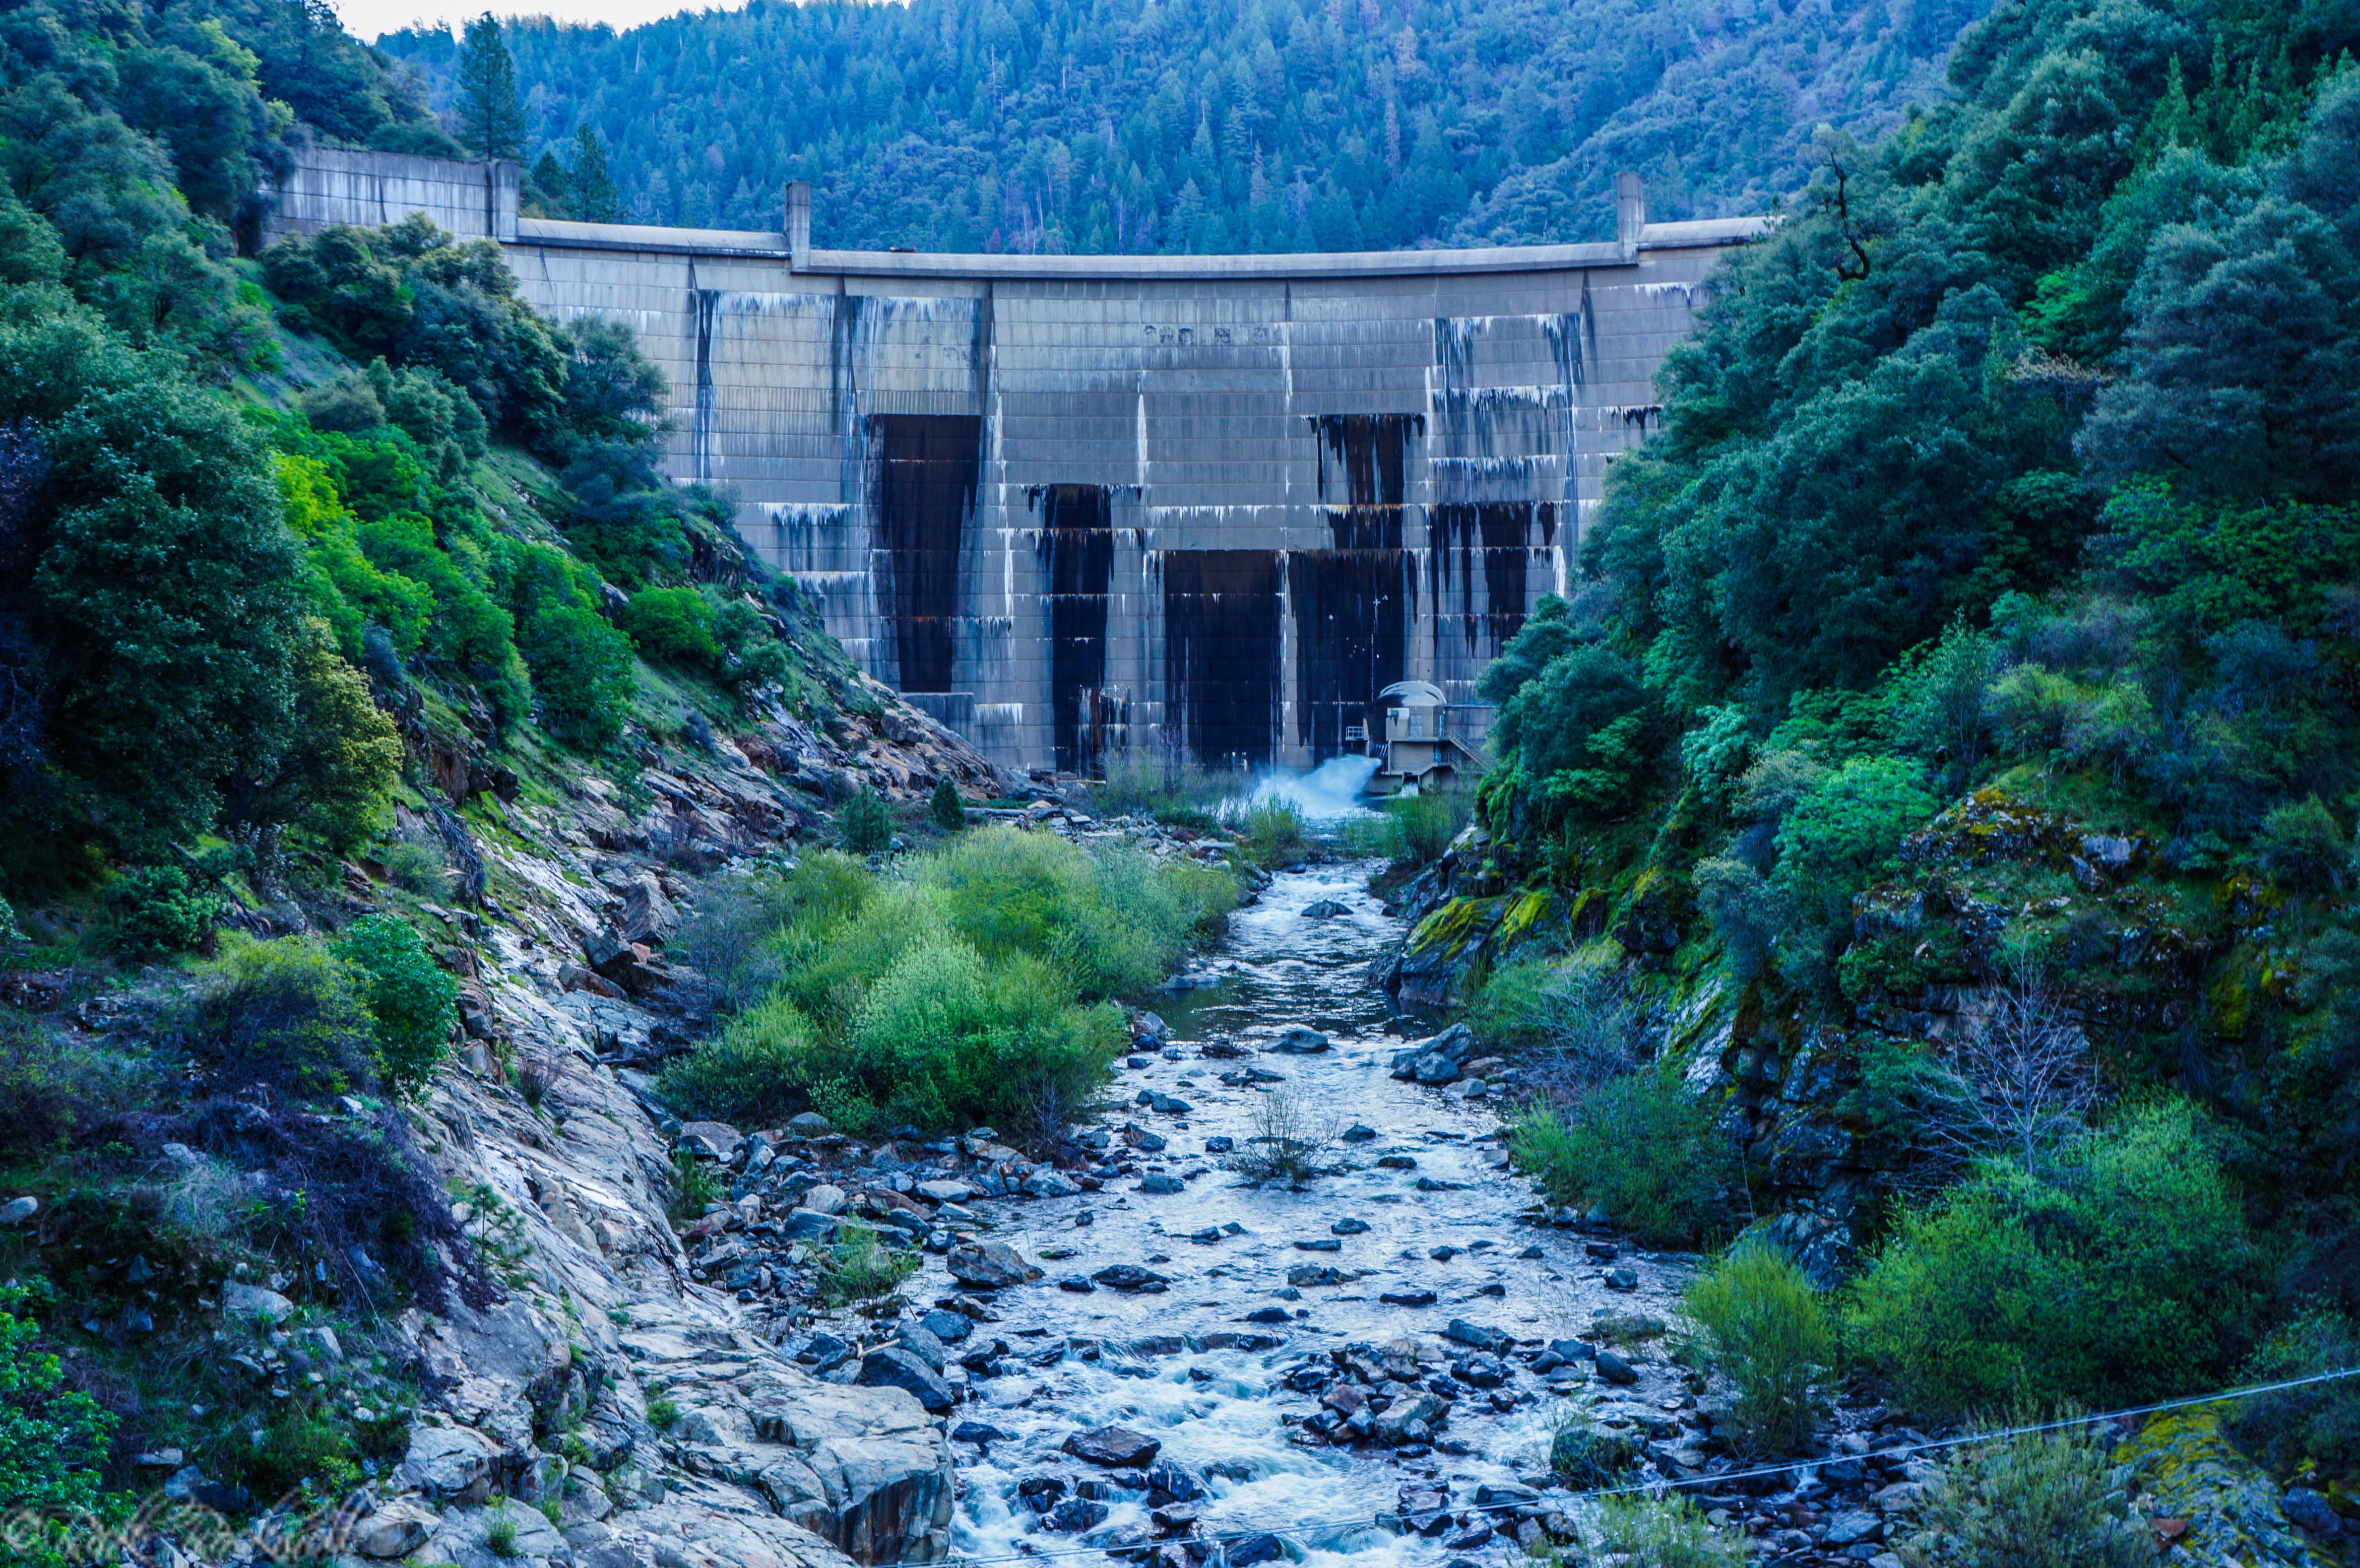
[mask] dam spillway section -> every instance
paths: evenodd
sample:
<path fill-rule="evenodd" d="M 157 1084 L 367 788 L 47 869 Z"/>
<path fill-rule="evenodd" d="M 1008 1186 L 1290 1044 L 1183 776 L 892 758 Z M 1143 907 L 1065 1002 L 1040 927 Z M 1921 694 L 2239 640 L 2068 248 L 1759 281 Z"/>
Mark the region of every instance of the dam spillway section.
<path fill-rule="evenodd" d="M 854 252 L 813 248 L 807 189 L 791 186 L 780 234 L 558 223 L 519 216 L 515 167 L 312 147 L 278 189 L 274 235 L 426 214 L 454 234 L 499 242 L 530 302 L 560 321 L 595 315 L 628 324 L 672 385 L 668 474 L 734 491 L 741 536 L 818 600 L 829 628 L 869 670 L 1008 766 L 1088 772 L 1110 752 L 1136 746 L 1218 766 L 1308 768 L 1382 735 L 1385 687 L 1416 680 L 1444 692 L 1456 739 L 1476 746 L 1486 724 L 1473 681 L 1542 595 L 1565 585 L 1609 463 L 1657 421 L 1652 379 L 1666 350 L 1690 330 L 1721 252 L 1766 231 L 1760 218 L 1648 224 L 1635 178 L 1622 180 L 1615 242 L 1537 247 L 1251 256 L 1065 256 Z"/>

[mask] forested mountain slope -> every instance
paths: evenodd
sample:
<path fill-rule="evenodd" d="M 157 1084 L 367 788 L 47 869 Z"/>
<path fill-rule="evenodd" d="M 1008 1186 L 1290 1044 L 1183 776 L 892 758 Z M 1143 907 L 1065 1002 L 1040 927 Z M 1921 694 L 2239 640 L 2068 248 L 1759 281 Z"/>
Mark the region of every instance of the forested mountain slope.
<path fill-rule="evenodd" d="M 530 166 L 553 143 L 563 163 L 582 125 L 604 139 L 627 214 L 645 222 L 775 229 L 785 181 L 814 181 L 815 241 L 825 246 L 1085 252 L 1273 251 L 1581 240 L 1611 235 L 1612 172 L 1640 169 L 1658 220 L 1763 211 L 1808 175 L 1807 137 L 1823 121 L 1866 135 L 1894 123 L 1904 103 L 1939 96 L 1941 61 L 1981 0 L 1115 0 L 806 5 L 759 0 L 740 13 L 684 16 L 628 33 L 524 20 L 507 28 L 528 114 L 519 149 Z M 449 34 L 394 33 L 381 46 L 427 71 L 437 103 L 448 102 L 458 49 Z"/>
<path fill-rule="evenodd" d="M 1483 679 L 1502 710 L 1473 839 L 1428 886 L 1401 983 L 1431 990 L 1448 975 L 1511 1035 L 1564 1017 L 1599 1018 L 1557 1105 L 1526 1118 L 1519 1150 L 1557 1194 L 1668 1236 L 1770 1236 L 1829 1286 L 1850 1386 L 1932 1413 L 2070 1400 L 2089 1409 L 2352 1362 L 2360 1295 L 2360 18 L 2351 7 L 2034 0 L 1971 28 L 1950 66 L 1954 99 L 1865 148 L 1841 144 L 1774 237 L 1732 257 L 1695 335 L 1666 360 L 1664 434 L 1614 465 L 1570 595 L 1546 603 Z M 2340 1498 L 2360 1473 L 2352 1397 L 2223 1411 L 2250 1451 Z"/>

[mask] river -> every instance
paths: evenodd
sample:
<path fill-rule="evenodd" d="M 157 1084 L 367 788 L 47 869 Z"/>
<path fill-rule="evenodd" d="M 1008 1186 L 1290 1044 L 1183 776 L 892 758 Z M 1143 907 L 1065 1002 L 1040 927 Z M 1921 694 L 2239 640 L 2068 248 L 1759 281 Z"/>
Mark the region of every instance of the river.
<path fill-rule="evenodd" d="M 1106 1562 L 1095 1550 L 1153 1536 L 1147 1497 L 1060 1451 L 1076 1431 L 1118 1424 L 1161 1442 L 1161 1456 L 1204 1478 L 1200 1539 L 1273 1531 L 1297 1562 L 1374 1568 L 1503 1556 L 1511 1541 L 1470 1540 L 1498 1515 L 1468 1518 L 1428 1539 L 1379 1526 L 1407 1487 L 1448 1487 L 1450 1508 L 1470 1508 L 1480 1486 L 1544 1472 L 1551 1434 L 1567 1410 L 1604 1400 L 1612 1420 L 1658 1428 L 1685 1393 L 1658 1368 L 1633 1388 L 1603 1389 L 1583 1362 L 1545 1377 L 1509 1356 L 1505 1384 L 1487 1391 L 1449 1377 L 1448 1360 L 1469 1354 L 1443 1333 L 1458 1318 L 1530 1342 L 1582 1336 L 1601 1312 L 1666 1313 L 1687 1260 L 1624 1252 L 1610 1263 L 1587 1255 L 1581 1234 L 1529 1223 L 1530 1185 L 1506 1168 L 1493 1109 L 1390 1078 L 1392 1052 L 1436 1028 L 1393 1007 L 1371 970 L 1403 932 L 1367 890 L 1371 864 L 1328 861 L 1280 874 L 1203 960 L 1196 976 L 1218 982 L 1153 999 L 1173 1035 L 1167 1050 L 1129 1059 L 1109 1127 L 1133 1124 L 1168 1143 L 1101 1192 L 1027 1203 L 978 1202 L 992 1234 L 1048 1272 L 1040 1283 L 1000 1292 L 971 1343 L 1006 1340 L 1005 1375 L 978 1379 L 952 1421 L 981 1423 L 1004 1435 L 954 1443 L 959 1478 L 957 1550 L 979 1563 L 1045 1556 Z M 1408 1398 L 1428 1388 L 1453 1396 L 1431 1447 L 1305 1446 L 1282 1417 L 1317 1414 L 1319 1394 L 1289 1387 L 1289 1376 L 1355 1343 L 1373 1360 L 1415 1347 L 1426 1362 Z M 1249 1140 L 1264 1094 L 1289 1094 L 1316 1119 L 1374 1135 L 1330 1145 L 1320 1158 L 1329 1171 L 1296 1185 L 1251 1183 L 1206 1149 L 1207 1139 Z M 1043 1476 L 1098 1494 L 1107 1517 L 1076 1534 L 1050 1530 L 1019 1488 Z M 1143 1266 L 1169 1281 L 1160 1291 L 1059 1288 L 1116 1263 Z M 1309 1055 L 1270 1051 L 1282 1030 L 1299 1024 L 1325 1032 L 1331 1047 Z M 911 1296 L 947 1296 L 956 1288 L 932 1258 Z M 1334 1267 L 1343 1282 L 1290 1286 L 1289 1272 L 1304 1265 Z M 1159 1115 L 1129 1103 L 1142 1091 L 1175 1097 L 1190 1108 Z M 1218 1076 L 1252 1066 L 1284 1083 L 1230 1088 Z M 1160 1196 L 1136 1189 L 1159 1171 L 1184 1179 L 1184 1190 Z M 1435 1291 L 1426 1307 L 1384 1304 L 1382 1293 Z M 1610 1267 L 1633 1270 L 1636 1290 L 1609 1290 Z M 1251 1049 L 1243 1060 L 1200 1055 L 1227 1042 Z M 1325 900 L 1345 908 L 1326 919 L 1306 914 Z"/>

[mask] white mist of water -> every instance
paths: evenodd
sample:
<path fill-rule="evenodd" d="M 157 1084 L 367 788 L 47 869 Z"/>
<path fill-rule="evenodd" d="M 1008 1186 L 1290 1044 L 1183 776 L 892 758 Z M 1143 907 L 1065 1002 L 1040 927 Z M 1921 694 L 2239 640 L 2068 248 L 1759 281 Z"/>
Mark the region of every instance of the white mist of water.
<path fill-rule="evenodd" d="M 1248 800 L 1252 803 L 1281 802 L 1290 805 L 1306 820 L 1320 822 L 1376 814 L 1360 798 L 1361 791 L 1379 767 L 1378 759 L 1364 756 L 1340 756 L 1323 762 L 1307 774 L 1285 773 L 1272 775 L 1258 781 Z"/>

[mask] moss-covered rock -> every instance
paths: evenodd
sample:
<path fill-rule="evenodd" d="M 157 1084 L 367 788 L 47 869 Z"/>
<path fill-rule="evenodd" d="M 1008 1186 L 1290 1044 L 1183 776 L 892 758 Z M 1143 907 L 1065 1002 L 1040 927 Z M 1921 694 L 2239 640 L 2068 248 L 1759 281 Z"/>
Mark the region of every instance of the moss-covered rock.
<path fill-rule="evenodd" d="M 2162 1562 L 2194 1568 L 2334 1568 L 2335 1561 L 2286 1517 L 2280 1489 L 2223 1436 L 2217 1408 L 2199 1408 L 2151 1416 L 2114 1455 L 2129 1471 L 2142 1508 L 2169 1541 Z"/>

